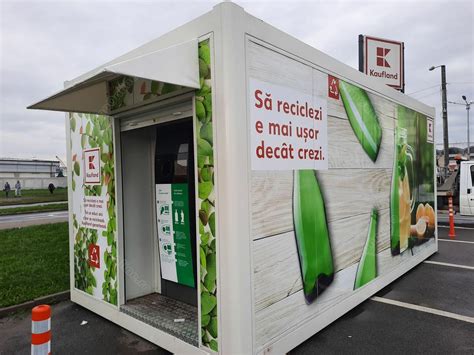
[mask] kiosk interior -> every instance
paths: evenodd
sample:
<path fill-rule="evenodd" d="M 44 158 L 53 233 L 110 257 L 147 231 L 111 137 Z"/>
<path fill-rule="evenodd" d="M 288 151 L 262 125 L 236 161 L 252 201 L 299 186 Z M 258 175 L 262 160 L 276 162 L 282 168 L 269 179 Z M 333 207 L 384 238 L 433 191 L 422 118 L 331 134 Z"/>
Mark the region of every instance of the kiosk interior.
<path fill-rule="evenodd" d="M 198 346 L 196 249 L 195 214 L 195 179 L 192 118 L 188 117 L 151 125 L 139 128 L 122 131 L 121 138 L 124 214 L 123 220 L 124 254 L 125 270 L 134 270 L 134 273 L 125 274 L 125 293 L 126 301 L 121 310 L 158 328 L 162 328 Z M 184 320 L 179 322 L 174 319 Z M 137 281 L 136 275 L 140 275 Z"/>

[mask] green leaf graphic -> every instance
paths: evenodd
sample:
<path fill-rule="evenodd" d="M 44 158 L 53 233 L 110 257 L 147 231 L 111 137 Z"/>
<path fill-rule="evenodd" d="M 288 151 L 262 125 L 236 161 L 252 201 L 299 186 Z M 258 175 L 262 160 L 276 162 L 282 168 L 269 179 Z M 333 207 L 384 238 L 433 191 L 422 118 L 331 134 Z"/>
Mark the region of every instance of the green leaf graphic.
<path fill-rule="evenodd" d="M 210 49 L 208 45 L 206 44 L 202 44 L 199 48 L 199 58 L 200 58 L 208 65 L 210 65 Z"/>
<path fill-rule="evenodd" d="M 212 182 L 203 182 L 198 184 L 199 196 L 200 199 L 207 199 L 211 192 L 212 192 L 213 186 Z"/>
<path fill-rule="evenodd" d="M 217 302 L 217 300 L 215 296 L 205 292 L 201 294 L 201 311 L 203 315 L 206 315 L 210 313 L 212 309 L 216 306 Z"/>
<path fill-rule="evenodd" d="M 204 106 L 202 102 L 198 100 L 196 100 L 196 115 L 199 120 L 200 121 L 204 121 L 206 117 L 206 111 Z"/>
<path fill-rule="evenodd" d="M 74 163 L 74 167 L 73 167 L 75 175 L 78 176 L 80 176 L 80 166 L 78 162 L 77 161 Z"/>

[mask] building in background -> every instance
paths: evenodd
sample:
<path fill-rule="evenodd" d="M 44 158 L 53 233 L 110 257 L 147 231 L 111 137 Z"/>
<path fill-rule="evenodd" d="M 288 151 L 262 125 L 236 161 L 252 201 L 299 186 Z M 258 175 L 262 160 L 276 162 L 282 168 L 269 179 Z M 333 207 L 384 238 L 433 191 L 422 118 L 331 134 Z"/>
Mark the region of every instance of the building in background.
<path fill-rule="evenodd" d="M 67 187 L 67 180 L 65 176 L 66 167 L 57 160 L 16 159 L 12 158 L 0 158 L 0 183 L 2 187 L 8 181 L 12 187 L 19 179 L 23 189 L 38 189 L 47 188 L 50 183 L 52 183 L 57 187 Z"/>

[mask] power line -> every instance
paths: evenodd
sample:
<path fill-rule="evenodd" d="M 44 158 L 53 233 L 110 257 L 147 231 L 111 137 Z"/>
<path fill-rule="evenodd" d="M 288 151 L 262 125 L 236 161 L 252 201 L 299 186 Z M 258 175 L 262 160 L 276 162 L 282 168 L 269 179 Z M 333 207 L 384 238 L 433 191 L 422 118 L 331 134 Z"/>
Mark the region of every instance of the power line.
<path fill-rule="evenodd" d="M 415 99 L 419 100 L 426 97 L 436 94 L 439 91 L 433 91 L 418 97 L 415 97 Z"/>
<path fill-rule="evenodd" d="M 467 84 L 465 85 L 472 84 L 470 85 L 474 84 L 474 82 L 451 82 L 446 84 L 452 84 L 450 85 L 454 84 L 458 84 L 462 85 Z"/>
<path fill-rule="evenodd" d="M 420 90 L 410 93 L 406 94 L 409 95 L 411 95 L 421 92 L 428 90 L 432 88 L 439 87 L 440 85 L 438 84 L 436 85 L 434 85 Z"/>

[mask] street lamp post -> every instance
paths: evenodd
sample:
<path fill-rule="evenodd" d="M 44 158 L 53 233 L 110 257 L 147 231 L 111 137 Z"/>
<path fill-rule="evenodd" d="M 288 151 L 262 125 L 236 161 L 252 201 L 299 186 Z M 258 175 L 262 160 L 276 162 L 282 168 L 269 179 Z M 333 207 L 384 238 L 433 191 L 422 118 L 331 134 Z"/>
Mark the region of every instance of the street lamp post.
<path fill-rule="evenodd" d="M 467 117 L 467 135 L 468 153 L 468 160 L 471 160 L 470 145 L 470 126 L 469 119 L 470 105 L 474 102 L 472 101 L 468 102 L 466 97 L 464 94 L 462 97 L 466 105 Z"/>
<path fill-rule="evenodd" d="M 449 145 L 448 132 L 447 109 L 447 103 L 446 80 L 446 70 L 445 65 L 440 65 L 436 66 L 429 67 L 429 72 L 436 68 L 441 67 L 441 78 L 442 100 L 442 106 L 443 128 L 443 134 L 444 156 L 444 174 L 446 177 L 449 163 Z"/>

